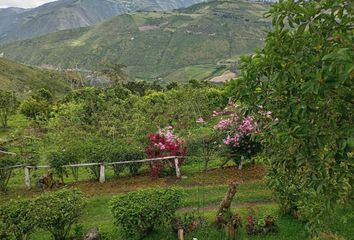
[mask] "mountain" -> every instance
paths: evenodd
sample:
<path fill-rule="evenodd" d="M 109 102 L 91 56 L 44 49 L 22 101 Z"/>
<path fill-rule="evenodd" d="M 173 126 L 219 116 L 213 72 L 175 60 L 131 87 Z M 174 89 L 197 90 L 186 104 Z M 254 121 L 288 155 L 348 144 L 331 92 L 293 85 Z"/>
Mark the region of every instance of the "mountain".
<path fill-rule="evenodd" d="M 240 55 L 249 53 L 262 46 L 265 35 L 265 31 L 270 29 L 270 21 L 263 18 L 263 13 L 269 9 L 269 4 L 254 3 L 238 0 L 219 0 L 211 2 L 198 4 L 185 9 L 171 12 L 146 12 L 132 13 L 119 16 L 92 27 L 83 28 L 61 31 L 36 38 L 17 42 L 0 46 L 0 53 L 3 52 L 6 57 L 17 61 L 34 65 L 50 65 L 60 68 L 70 68 L 93 69 L 102 62 L 120 63 L 128 66 L 128 73 L 132 79 L 162 79 L 168 81 L 180 81 L 192 79 L 203 79 L 213 75 L 222 67 L 236 62 Z"/>
<path fill-rule="evenodd" d="M 142 11 L 161 11 L 184 8 L 206 0 L 60 0 L 48 3 L 33 9 L 22 9 L 16 8 L 0 9 L 0 42 L 9 42 L 17 40 L 21 40 L 30 38 L 61 30 L 90 26 L 98 23 L 118 15 L 131 12 Z"/>
<path fill-rule="evenodd" d="M 63 76 L 56 71 L 52 71 L 40 69 L 23 65 L 4 58 L 0 58 L 0 90 L 15 91 L 21 97 L 19 98 L 25 97 L 33 91 L 41 88 L 45 88 L 50 90 L 54 93 L 61 94 L 70 89 L 69 84 L 65 81 Z"/>

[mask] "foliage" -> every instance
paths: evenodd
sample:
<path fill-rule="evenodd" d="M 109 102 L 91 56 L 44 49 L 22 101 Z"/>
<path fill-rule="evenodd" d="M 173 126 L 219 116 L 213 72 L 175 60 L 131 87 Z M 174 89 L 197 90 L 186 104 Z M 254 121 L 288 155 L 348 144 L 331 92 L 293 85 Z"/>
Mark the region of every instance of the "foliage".
<path fill-rule="evenodd" d="M 4 240 L 8 240 L 10 239 L 10 235 L 9 232 L 8 232 L 6 227 L 5 224 L 3 224 L 0 220 L 0 239 Z"/>
<path fill-rule="evenodd" d="M 0 207 L 0 221 L 2 221 L 5 229 L 6 227 L 7 234 L 14 236 L 18 240 L 25 240 L 29 239 L 30 235 L 34 230 L 36 226 L 36 223 L 33 215 L 36 210 L 31 200 L 17 200 L 15 201 L 13 200 Z"/>
<path fill-rule="evenodd" d="M 49 102 L 45 100 L 41 100 L 30 97 L 22 102 L 20 106 L 20 112 L 28 118 L 39 121 L 46 121 L 49 116 L 51 109 Z"/>
<path fill-rule="evenodd" d="M 237 165 L 238 163 L 241 167 L 244 160 L 249 159 L 256 154 L 261 151 L 261 136 L 264 130 L 268 127 L 269 123 L 272 119 L 271 112 L 265 112 L 261 108 L 258 112 L 258 119 L 263 119 L 262 124 L 258 123 L 252 115 L 245 116 L 245 113 L 242 107 L 233 102 L 230 101 L 227 106 L 224 110 L 220 112 L 216 111 L 213 112 L 213 117 L 217 117 L 221 120 L 214 126 L 214 129 L 218 130 L 224 138 L 223 142 L 228 148 L 231 156 Z"/>
<path fill-rule="evenodd" d="M 118 141 L 120 142 L 115 142 L 106 146 L 106 153 L 109 155 L 105 162 L 123 162 L 128 161 L 141 160 L 145 158 L 145 154 L 143 148 L 140 147 L 136 144 L 131 141 L 130 142 Z M 140 168 L 142 166 L 141 163 L 129 163 L 127 164 L 123 164 L 113 165 L 113 168 L 116 176 L 120 176 L 119 175 L 125 168 L 128 169 L 129 173 L 133 176 L 137 175 Z"/>
<path fill-rule="evenodd" d="M 15 112 L 16 108 L 17 110 L 18 103 L 14 92 L 5 91 L 0 89 L 0 120 L 1 126 L 2 128 L 6 128 L 8 125 L 8 117 Z"/>
<path fill-rule="evenodd" d="M 77 223 L 83 211 L 83 208 L 85 204 L 85 200 L 83 194 L 80 190 L 74 189 L 72 190 L 66 189 L 55 192 L 51 192 L 45 193 L 33 200 L 34 205 L 36 210 L 34 212 L 35 216 L 35 220 L 39 227 L 50 232 L 54 240 L 62 240 L 67 239 L 69 233 L 73 224 Z"/>
<path fill-rule="evenodd" d="M 236 94 L 242 103 L 248 106 L 250 111 L 257 112 L 259 104 L 272 112 L 279 120 L 266 134 L 264 145 L 269 157 L 269 183 L 286 212 L 299 212 L 298 216 L 308 220 L 308 226 L 313 232 L 326 228 L 326 222 L 337 204 L 345 204 L 353 200 L 353 132 L 353 93 L 354 61 L 352 24 L 354 20 L 352 4 L 347 0 L 297 1 L 288 0 L 274 4 L 269 14 L 273 19 L 273 30 L 268 35 L 265 47 L 254 55 L 243 58 L 243 70 L 242 77 L 238 82 Z"/>
<path fill-rule="evenodd" d="M 186 149 L 184 141 L 173 133 L 173 127 L 169 126 L 163 129 L 159 129 L 158 133 L 151 133 L 149 137 L 150 142 L 148 146 L 145 150 L 146 154 L 151 158 L 158 158 L 170 156 L 180 156 L 178 164 L 180 165 L 184 162 L 186 153 Z M 150 177 L 158 177 L 159 174 L 164 165 L 165 162 L 161 161 L 155 161 L 151 162 Z M 170 165 L 174 166 L 173 159 Z"/>
<path fill-rule="evenodd" d="M 152 189 L 150 190 L 144 190 L 133 192 L 120 196 L 115 197 L 110 201 L 111 210 L 115 220 L 115 224 L 120 228 L 127 239 L 139 239 L 145 237 L 158 227 L 170 223 L 177 209 L 180 205 L 181 191 L 177 189 Z"/>
<path fill-rule="evenodd" d="M 220 136 L 214 129 L 208 126 L 204 126 L 192 130 L 189 134 L 186 142 L 188 151 L 188 155 L 191 156 L 203 159 L 204 163 L 204 170 L 207 170 L 209 163 L 217 152 L 218 154 L 220 150 L 219 140 Z M 202 124 L 204 121 L 201 117 L 199 120 Z"/>
<path fill-rule="evenodd" d="M 10 167 L 15 165 L 18 163 L 18 159 L 16 156 L 8 155 L 0 156 L 0 191 L 6 191 L 8 183 L 12 174 L 13 169 L 7 167 Z"/>
<path fill-rule="evenodd" d="M 72 151 L 71 149 L 64 149 L 53 152 L 51 152 L 48 157 L 48 161 L 50 166 L 54 171 L 54 173 L 58 175 L 61 180 L 62 183 L 64 183 L 64 175 L 68 175 L 67 170 L 67 168 L 63 167 L 66 165 L 79 163 L 79 161 L 77 153 Z M 72 166 L 71 170 L 75 180 L 78 180 L 78 168 Z"/>

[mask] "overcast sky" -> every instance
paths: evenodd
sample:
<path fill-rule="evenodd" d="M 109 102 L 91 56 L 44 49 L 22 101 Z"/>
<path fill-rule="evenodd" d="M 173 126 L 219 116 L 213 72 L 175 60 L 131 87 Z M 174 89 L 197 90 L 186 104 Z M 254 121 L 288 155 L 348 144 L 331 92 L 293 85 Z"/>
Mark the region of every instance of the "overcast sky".
<path fill-rule="evenodd" d="M 0 0 L 0 8 L 14 7 L 27 8 L 31 8 L 39 6 L 45 3 L 54 1 L 56 0 Z"/>

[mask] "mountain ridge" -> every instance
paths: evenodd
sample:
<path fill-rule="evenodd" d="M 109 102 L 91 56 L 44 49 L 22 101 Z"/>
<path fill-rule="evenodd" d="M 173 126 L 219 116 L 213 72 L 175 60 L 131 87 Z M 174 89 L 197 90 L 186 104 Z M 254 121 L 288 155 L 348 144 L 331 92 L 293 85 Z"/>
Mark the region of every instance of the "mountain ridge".
<path fill-rule="evenodd" d="M 171 0 L 167 1 L 163 0 L 134 0 L 130 1 L 122 0 L 61 0 L 59 1 L 51 2 L 32 9 L 10 8 L 5 9 L 0 9 L 0 42 L 10 42 L 20 40 L 29 39 L 35 37 L 62 30 L 91 26 L 118 15 L 120 15 L 141 10 L 158 11 L 172 10 L 178 8 L 184 8 L 207 0 Z"/>
<path fill-rule="evenodd" d="M 111 19 L 95 26 L 61 31 L 36 38 L 13 43 L 0 46 L 0 51 L 7 57 L 23 63 L 40 66 L 45 65 L 51 65 L 55 68 L 64 69 L 72 68 L 89 69 L 94 69 L 102 62 L 118 63 L 127 65 L 129 75 L 134 79 L 156 80 L 161 79 L 168 81 L 188 81 L 191 76 L 197 78 L 216 71 L 222 65 L 236 62 L 239 56 L 249 53 L 263 45 L 263 40 L 266 35 L 265 31 L 270 29 L 270 21 L 263 18 L 263 13 L 269 9 L 268 5 L 247 2 L 239 0 L 220 0 L 195 5 L 182 10 L 170 12 L 146 12 L 126 14 Z"/>

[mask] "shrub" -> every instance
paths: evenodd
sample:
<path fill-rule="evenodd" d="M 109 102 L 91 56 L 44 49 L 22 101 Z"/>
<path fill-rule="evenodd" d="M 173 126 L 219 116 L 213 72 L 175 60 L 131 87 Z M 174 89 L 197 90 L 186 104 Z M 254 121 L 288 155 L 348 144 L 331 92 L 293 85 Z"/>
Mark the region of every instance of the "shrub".
<path fill-rule="evenodd" d="M 100 163 L 105 161 L 106 157 L 105 143 L 102 139 L 98 139 L 94 138 L 86 142 L 86 143 L 83 147 L 83 153 L 84 161 L 87 163 Z M 99 180 L 100 174 L 100 167 L 98 166 L 90 166 L 89 169 L 95 180 Z"/>
<path fill-rule="evenodd" d="M 48 157 L 48 159 L 50 166 L 59 177 L 61 180 L 63 184 L 64 182 L 64 175 L 68 175 L 67 170 L 67 169 L 63 167 L 66 165 L 72 164 L 79 163 L 79 159 L 75 153 L 69 150 L 65 150 L 54 151 L 56 152 L 51 152 Z M 74 167 L 72 168 L 71 168 L 73 176 L 74 176 L 75 180 L 78 180 L 78 168 Z"/>
<path fill-rule="evenodd" d="M 5 191 L 7 190 L 7 186 L 11 176 L 13 169 L 7 167 L 15 165 L 18 163 L 18 159 L 16 157 L 8 155 L 4 155 L 6 156 L 0 156 L 0 191 Z"/>
<path fill-rule="evenodd" d="M 173 134 L 173 128 L 170 126 L 163 129 L 159 129 L 158 133 L 151 133 L 149 137 L 150 143 L 149 141 L 149 146 L 145 150 L 146 154 L 151 158 L 158 158 L 170 156 L 183 156 L 179 160 L 179 166 L 183 163 L 185 159 L 186 151 L 185 142 L 180 138 Z M 150 173 L 151 177 L 158 177 L 159 174 L 164 165 L 165 162 L 161 161 L 155 161 L 150 164 L 151 168 Z M 174 166 L 174 163 L 170 162 L 170 166 Z"/>
<path fill-rule="evenodd" d="M 197 157 L 199 159 L 203 159 L 204 163 L 204 170 L 207 170 L 209 162 L 212 160 L 214 155 L 218 152 L 219 148 L 219 136 L 215 130 L 207 127 L 202 127 L 194 130 L 188 137 L 187 145 L 188 151 L 188 155 Z"/>
<path fill-rule="evenodd" d="M 70 231 L 73 224 L 77 223 L 82 213 L 85 204 L 85 200 L 83 194 L 80 190 L 74 189 L 72 190 L 66 189 L 55 192 L 44 193 L 40 196 L 34 200 L 35 212 L 35 219 L 39 227 L 50 232 L 54 240 L 61 240 L 66 239 Z"/>
<path fill-rule="evenodd" d="M 50 103 L 44 100 L 37 100 L 31 97 L 22 102 L 20 106 L 20 112 L 28 118 L 31 118 L 32 120 L 43 121 L 47 120 L 49 116 L 51 109 Z"/>
<path fill-rule="evenodd" d="M 119 141 L 121 142 L 117 142 L 111 143 L 106 145 L 106 156 L 107 156 L 105 160 L 107 162 L 121 162 L 137 160 L 141 160 L 145 158 L 145 155 L 144 150 L 137 145 L 132 142 L 128 143 L 128 142 Z M 113 165 L 113 169 L 115 173 L 116 176 L 120 176 L 119 175 L 124 169 L 128 169 L 129 173 L 133 176 L 137 175 L 139 170 L 142 165 L 141 163 L 131 163 L 127 164 L 121 164 Z"/>
<path fill-rule="evenodd" d="M 10 236 L 5 225 L 6 224 L 3 224 L 0 220 L 0 239 L 3 240 L 9 240 L 10 238 Z"/>
<path fill-rule="evenodd" d="M 0 219 L 3 223 L 3 228 L 7 235 L 11 235 L 15 237 L 15 239 L 20 240 L 24 240 L 29 239 L 30 234 L 32 233 L 36 226 L 33 214 L 35 210 L 31 201 L 29 200 L 20 200 L 18 201 L 11 201 L 5 205 L 0 208 Z M 0 226 L 0 236 L 2 235 Z M 0 239 L 4 239 L 1 236 Z M 5 232 L 2 234 L 5 235 Z"/>
<path fill-rule="evenodd" d="M 174 218 L 175 212 L 180 205 L 181 194 L 180 190 L 174 189 L 155 189 L 151 190 L 143 190 L 126 194 L 126 195 L 114 197 L 109 204 L 115 220 L 115 224 L 120 228 L 127 239 L 138 239 L 147 235 L 159 226 L 169 223 Z"/>

